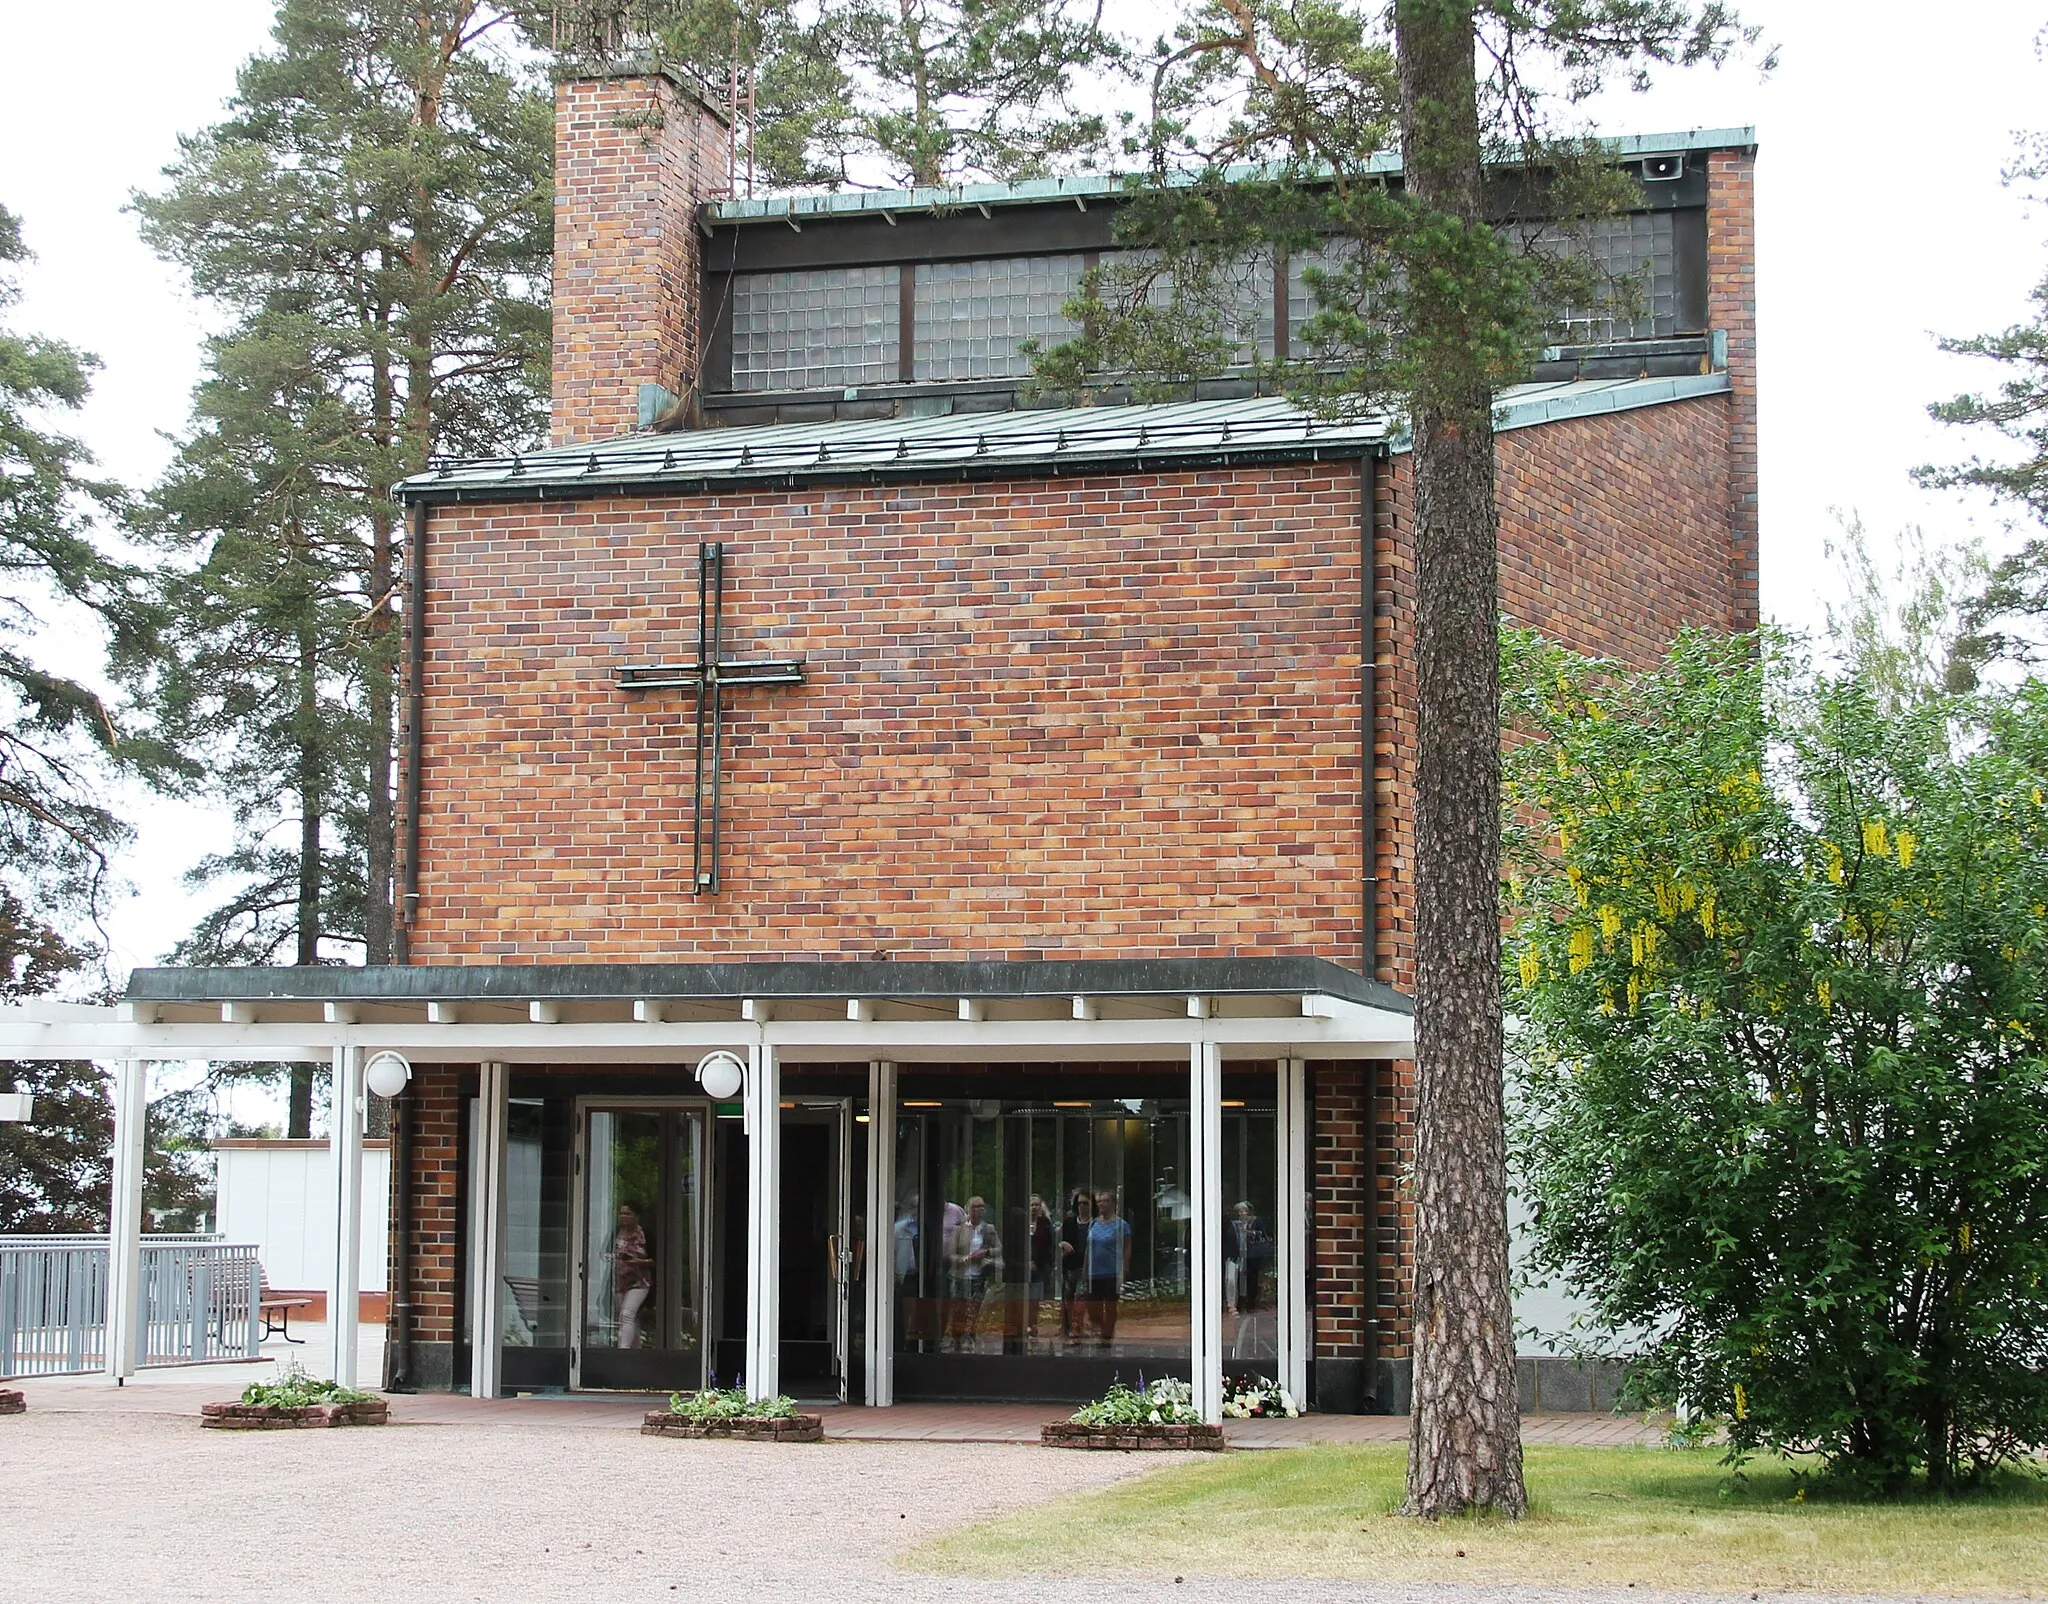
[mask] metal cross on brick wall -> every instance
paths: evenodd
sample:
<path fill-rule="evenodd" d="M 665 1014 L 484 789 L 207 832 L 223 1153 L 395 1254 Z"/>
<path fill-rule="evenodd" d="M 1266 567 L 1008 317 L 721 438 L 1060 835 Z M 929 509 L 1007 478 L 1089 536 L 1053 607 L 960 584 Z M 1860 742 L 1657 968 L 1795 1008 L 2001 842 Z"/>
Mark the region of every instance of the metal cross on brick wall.
<path fill-rule="evenodd" d="M 617 672 L 617 685 L 628 692 L 677 687 L 696 691 L 696 706 L 693 805 L 693 888 L 696 894 L 714 894 L 719 889 L 720 835 L 724 698 L 728 687 L 797 684 L 805 679 L 802 659 L 726 659 L 724 648 L 723 594 L 724 544 L 711 542 L 699 544 L 698 651 L 694 661 L 622 667 Z"/>

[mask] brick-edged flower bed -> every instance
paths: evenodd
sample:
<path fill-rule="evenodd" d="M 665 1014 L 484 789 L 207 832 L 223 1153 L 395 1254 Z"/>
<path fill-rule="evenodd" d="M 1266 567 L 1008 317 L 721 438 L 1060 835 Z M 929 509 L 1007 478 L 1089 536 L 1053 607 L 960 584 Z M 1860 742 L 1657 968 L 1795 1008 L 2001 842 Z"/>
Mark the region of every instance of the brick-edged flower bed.
<path fill-rule="evenodd" d="M 1141 1379 L 1139 1390 L 1114 1382 L 1101 1398 L 1082 1406 L 1066 1421 L 1046 1424 L 1041 1430 L 1041 1445 L 1058 1448 L 1135 1451 L 1154 1450 L 1216 1451 L 1225 1447 L 1220 1426 L 1204 1423 L 1193 1405 L 1191 1384 L 1174 1378 L 1157 1378 L 1147 1385 Z"/>
<path fill-rule="evenodd" d="M 1041 1443 L 1047 1447 L 1096 1450 L 1157 1451 L 1182 1450 L 1217 1451 L 1225 1447 L 1221 1426 L 1205 1424 L 1168 1424 L 1147 1422 L 1109 1425 L 1094 1425 L 1068 1421 L 1045 1424 L 1041 1429 Z"/>
<path fill-rule="evenodd" d="M 676 1438 L 805 1443 L 822 1441 L 822 1416 L 806 1414 L 769 1418 L 738 1417 L 715 1419 L 693 1419 L 665 1409 L 647 1412 L 641 1428 L 642 1434 Z"/>
<path fill-rule="evenodd" d="M 295 1406 L 239 1403 L 210 1403 L 202 1406 L 202 1427 L 223 1430 L 279 1430 L 382 1425 L 388 1422 L 388 1404 L 380 1398 L 352 1402 Z"/>
<path fill-rule="evenodd" d="M 26 1408 L 24 1396 L 19 1390 L 0 1389 L 0 1415 L 8 1415 L 24 1413 Z"/>

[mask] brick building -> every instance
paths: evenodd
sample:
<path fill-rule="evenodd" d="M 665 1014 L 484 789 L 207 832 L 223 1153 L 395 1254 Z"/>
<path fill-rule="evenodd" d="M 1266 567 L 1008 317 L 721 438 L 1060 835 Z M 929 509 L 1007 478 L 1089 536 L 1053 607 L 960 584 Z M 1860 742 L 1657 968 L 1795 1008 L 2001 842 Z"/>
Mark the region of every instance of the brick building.
<path fill-rule="evenodd" d="M 1118 1375 L 1190 1373 L 1211 1412 L 1226 1372 L 1275 1373 L 1327 1410 L 1405 1409 L 1410 1260 L 1402 1176 L 1411 1134 L 1413 579 L 1410 468 L 1396 427 L 1313 419 L 1228 377 L 1181 404 L 1030 406 L 1019 340 L 1061 336 L 1060 304 L 1112 243 L 1115 185 L 1094 178 L 936 192 L 723 200 L 724 127 L 668 79 L 613 75 L 558 90 L 554 445 L 513 458 L 445 464 L 410 482 L 400 964 L 384 970 L 139 971 L 130 992 L 138 1030 L 233 1023 L 246 1051 L 332 1053 L 346 1093 L 367 1051 L 403 1050 L 413 1077 L 395 1112 L 391 1366 L 406 1385 L 504 1390 L 697 1386 L 705 1378 L 856 1398 L 1082 1396 Z M 1569 318 L 1532 380 L 1501 400 L 1502 607 L 1571 644 L 1646 661 L 1683 625 L 1748 628 L 1758 614 L 1751 133 L 1738 130 L 1616 141 L 1641 201 L 1594 235 L 1606 264 L 1645 285 L 1640 319 Z M 1282 354 L 1310 299 L 1295 261 L 1254 282 L 1259 346 Z"/>

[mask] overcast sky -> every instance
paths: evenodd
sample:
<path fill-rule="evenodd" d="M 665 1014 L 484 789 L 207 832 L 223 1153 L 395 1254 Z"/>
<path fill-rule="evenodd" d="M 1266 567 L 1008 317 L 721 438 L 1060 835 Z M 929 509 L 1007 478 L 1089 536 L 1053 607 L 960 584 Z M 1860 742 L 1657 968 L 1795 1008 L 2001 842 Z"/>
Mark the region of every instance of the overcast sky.
<path fill-rule="evenodd" d="M 1836 508 L 1859 512 L 1880 544 L 1911 523 L 1942 541 L 1977 533 L 1996 541 L 2001 522 L 1983 508 L 1914 488 L 1911 467 L 1958 454 L 1963 443 L 1926 419 L 1927 403 L 1983 381 L 1970 365 L 1935 351 L 1935 335 L 1978 333 L 2024 317 L 2027 293 L 2048 263 L 2048 222 L 1999 182 L 2016 130 L 2048 124 L 2048 70 L 2034 48 L 2048 1 L 1956 0 L 1941 8 L 1895 0 L 1748 0 L 1741 8 L 1781 49 L 1779 70 L 1767 80 L 1746 67 L 1668 77 L 1647 95 L 1611 97 L 1597 109 L 1604 132 L 1648 132 L 1755 124 L 1761 146 L 1758 191 L 1764 597 L 1767 613 L 1796 626 L 1819 624 L 1825 599 L 1840 592 L 1822 552 Z M 214 117 L 242 58 L 267 44 L 268 0 L 104 0 L 82 15 L 57 6 L 10 7 L 4 94 L 0 94 L 0 201 L 21 215 L 36 261 L 27 268 L 14 326 L 67 339 L 102 359 L 94 399 L 74 424 L 115 478 L 144 486 L 169 459 L 164 433 L 181 427 L 206 325 L 173 273 L 142 248 L 124 203 L 175 155 L 176 139 Z M 137 893 L 119 905 L 112 926 L 114 968 L 155 961 L 190 923 L 178 873 L 226 839 L 223 823 L 200 808 L 136 801 L 141 838 L 123 866 Z"/>

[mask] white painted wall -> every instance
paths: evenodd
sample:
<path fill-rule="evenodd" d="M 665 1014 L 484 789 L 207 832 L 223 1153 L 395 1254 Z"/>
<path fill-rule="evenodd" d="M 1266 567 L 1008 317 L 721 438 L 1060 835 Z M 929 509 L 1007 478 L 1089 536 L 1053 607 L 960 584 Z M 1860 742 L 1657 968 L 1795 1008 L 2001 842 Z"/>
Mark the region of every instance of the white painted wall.
<path fill-rule="evenodd" d="M 335 1238 L 334 1181 L 330 1151 L 325 1140 L 232 1139 L 216 1142 L 218 1231 L 230 1242 L 258 1244 L 267 1281 L 274 1289 L 300 1291 L 324 1289 Z M 364 1293 L 386 1291 L 390 1157 L 388 1141 L 369 1141 L 364 1144 L 360 1288 Z"/>

